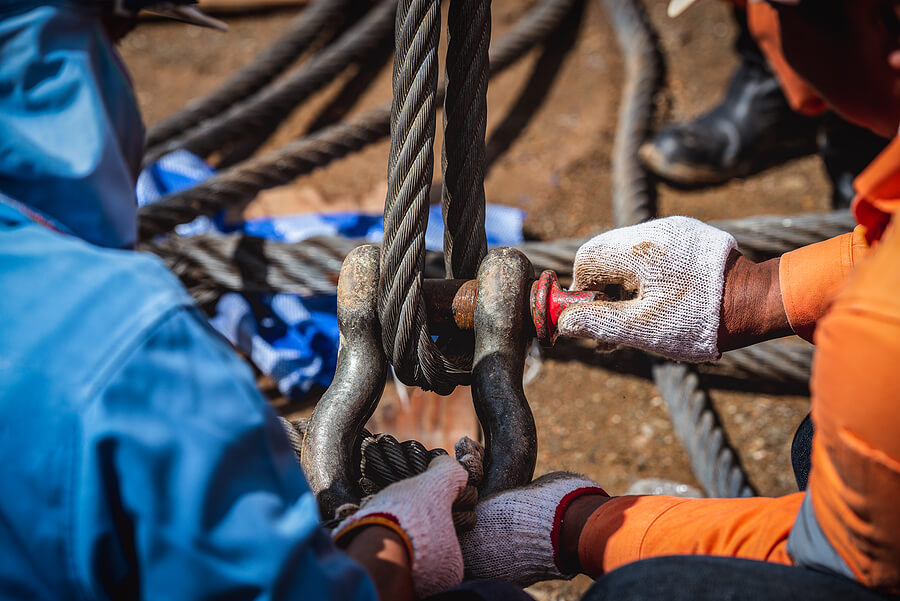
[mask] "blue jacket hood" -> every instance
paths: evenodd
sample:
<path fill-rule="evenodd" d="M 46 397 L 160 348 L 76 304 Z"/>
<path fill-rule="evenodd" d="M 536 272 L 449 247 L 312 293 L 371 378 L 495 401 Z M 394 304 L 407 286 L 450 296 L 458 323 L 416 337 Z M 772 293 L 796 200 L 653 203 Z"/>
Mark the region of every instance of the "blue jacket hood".
<path fill-rule="evenodd" d="M 12 10 L 8 4 L 0 10 L 0 192 L 55 220 L 83 239 L 96 245 L 119 248 L 135 245 L 137 208 L 134 187 L 143 149 L 144 130 L 130 81 L 117 53 L 106 36 L 96 12 L 84 8 L 86 3 L 58 2 L 13 2 L 20 10 Z"/>

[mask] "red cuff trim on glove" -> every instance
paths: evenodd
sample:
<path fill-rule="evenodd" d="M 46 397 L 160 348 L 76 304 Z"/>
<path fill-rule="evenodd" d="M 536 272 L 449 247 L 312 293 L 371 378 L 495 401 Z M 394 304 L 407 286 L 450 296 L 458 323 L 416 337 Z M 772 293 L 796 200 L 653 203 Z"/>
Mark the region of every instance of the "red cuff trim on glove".
<path fill-rule="evenodd" d="M 400 525 L 397 517 L 389 513 L 383 512 L 374 512 L 366 515 L 349 523 L 334 536 L 335 543 L 339 544 L 349 533 L 358 531 L 362 528 L 375 525 L 385 527 L 396 533 L 404 543 L 411 565 L 414 561 L 413 547 L 411 541 L 406 533 Z"/>
<path fill-rule="evenodd" d="M 565 574 L 565 572 L 559 561 L 559 541 L 561 526 L 565 512 L 571 503 L 578 498 L 587 494 L 600 494 L 607 497 L 610 497 L 601 487 L 582 487 L 574 490 L 565 495 L 557 506 L 554 517 L 550 535 L 553 552 L 553 560 L 559 572 Z"/>

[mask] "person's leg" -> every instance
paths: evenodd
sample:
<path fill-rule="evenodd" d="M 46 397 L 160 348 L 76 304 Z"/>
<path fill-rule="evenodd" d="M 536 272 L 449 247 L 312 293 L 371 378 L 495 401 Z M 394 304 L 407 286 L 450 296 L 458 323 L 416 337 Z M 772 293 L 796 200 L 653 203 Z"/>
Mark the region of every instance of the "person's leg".
<path fill-rule="evenodd" d="M 804 491 L 807 487 L 811 465 L 811 457 L 813 433 L 813 424 L 809 413 L 800 424 L 796 431 L 792 442 L 791 451 L 791 460 L 792 466 L 799 491 Z"/>
<path fill-rule="evenodd" d="M 847 122 L 830 111 L 823 119 L 820 140 L 820 152 L 826 173 L 832 184 L 832 208 L 848 208 L 855 195 L 853 182 L 856 177 L 885 147 L 889 141 L 865 129 Z"/>
<path fill-rule="evenodd" d="M 827 175 L 832 183 L 832 207 L 837 208 L 848 208 L 855 195 L 852 184 L 855 177 L 887 146 L 887 140 L 865 129 L 848 122 L 829 111 L 825 116 L 821 125 L 818 145 Z M 782 53 L 777 11 L 764 2 L 754 2 L 747 7 L 747 31 L 758 46 L 777 79 L 790 107 L 798 113 L 813 116 L 821 114 L 825 107 L 817 92 L 798 75 L 788 64 Z"/>
<path fill-rule="evenodd" d="M 771 563 L 727 557 L 703 556 L 666 556 L 638 561 L 615 570 L 598 579 L 582 598 L 582 601 L 693 601 L 791 601 L 806 600 L 827 601 L 883 601 L 889 598 L 864 588 L 850 579 L 807 569 Z"/>
<path fill-rule="evenodd" d="M 792 110 L 777 79 L 770 69 L 767 61 L 748 28 L 747 13 L 736 7 L 733 14 L 739 31 L 734 47 L 740 61 L 729 83 L 725 96 L 716 106 L 692 120 L 668 125 L 651 140 L 640 148 L 640 158 L 647 168 L 664 180 L 678 186 L 697 187 L 720 184 L 736 177 L 742 177 L 793 157 L 814 152 L 817 119 L 803 116 Z"/>
<path fill-rule="evenodd" d="M 781 53 L 777 13 L 764 2 L 750 2 L 745 7 L 737 6 L 734 13 L 738 29 L 735 51 L 740 61 L 722 101 L 709 111 L 692 120 L 667 126 L 640 149 L 640 158 L 647 168 L 662 179 L 678 186 L 697 187 L 719 184 L 781 163 L 793 157 L 819 151 L 832 186 L 832 207 L 847 208 L 854 197 L 852 180 L 889 142 L 828 112 L 821 120 L 825 106 L 815 91 L 790 68 Z"/>

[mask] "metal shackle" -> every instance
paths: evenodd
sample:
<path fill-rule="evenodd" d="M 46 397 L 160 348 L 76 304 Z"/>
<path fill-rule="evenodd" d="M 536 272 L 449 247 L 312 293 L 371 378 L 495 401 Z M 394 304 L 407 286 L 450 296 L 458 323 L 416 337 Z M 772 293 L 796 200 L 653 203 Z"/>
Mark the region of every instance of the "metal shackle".
<path fill-rule="evenodd" d="M 483 430 L 485 444 L 484 477 L 478 491 L 481 497 L 531 482 L 537 455 L 537 437 L 534 419 L 523 389 L 523 374 L 527 350 L 533 335 L 521 308 L 529 304 L 533 279 L 533 266 L 524 254 L 512 248 L 501 248 L 489 251 L 480 265 L 477 279 L 478 289 L 474 312 L 475 349 L 473 360 L 472 391 L 474 405 Z"/>
<path fill-rule="evenodd" d="M 535 332 L 530 315 L 535 284 L 532 267 L 525 255 L 513 248 L 491 250 L 481 264 L 476 282 L 478 294 L 472 294 L 469 313 L 474 334 L 472 385 L 473 402 L 485 437 L 484 477 L 479 487 L 480 494 L 485 495 L 527 483 L 531 480 L 536 462 L 536 430 L 532 414 L 524 393 L 522 379 L 527 349 Z M 330 520 L 337 508 L 346 503 L 358 503 L 362 494 L 358 484 L 360 460 L 359 439 L 382 394 L 387 372 L 387 361 L 381 345 L 376 296 L 379 273 L 379 250 L 373 246 L 362 246 L 353 250 L 344 261 L 338 283 L 338 316 L 340 343 L 334 380 L 315 408 L 303 440 L 301 461 L 312 490 L 316 493 L 323 517 Z"/>
<path fill-rule="evenodd" d="M 382 349 L 380 325 L 376 306 L 380 253 L 378 247 L 366 245 L 355 249 L 348 254 L 342 266 L 337 287 L 337 311 L 340 339 L 335 376 L 332 383 L 317 404 L 309 423 L 302 445 L 301 463 L 311 488 L 316 495 L 323 518 L 330 519 L 337 508 L 346 503 L 359 503 L 360 493 L 356 475 L 359 469 L 359 451 L 357 444 L 365 424 L 375 410 L 383 391 L 387 373 L 387 360 Z"/>

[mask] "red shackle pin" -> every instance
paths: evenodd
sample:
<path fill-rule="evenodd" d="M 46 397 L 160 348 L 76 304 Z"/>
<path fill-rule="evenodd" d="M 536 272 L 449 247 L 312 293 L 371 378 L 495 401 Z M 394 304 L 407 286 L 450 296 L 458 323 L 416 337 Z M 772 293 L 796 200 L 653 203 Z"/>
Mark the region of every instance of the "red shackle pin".
<path fill-rule="evenodd" d="M 609 299 L 603 292 L 591 291 L 567 291 L 561 287 L 555 272 L 546 270 L 532 284 L 528 306 L 521 307 L 526 320 L 533 324 L 535 333 L 540 343 L 548 347 L 553 345 L 558 335 L 558 320 L 564 310 L 576 304 Z M 429 326 L 433 334 L 449 333 L 455 331 L 471 331 L 474 327 L 474 309 L 478 288 L 476 280 L 453 280 L 425 279 L 422 284 L 428 310 Z"/>
<path fill-rule="evenodd" d="M 560 286 L 556 273 L 550 269 L 542 272 L 538 280 L 533 283 L 530 302 L 531 308 L 531 315 L 535 328 L 537 338 L 541 345 L 549 347 L 554 344 L 558 335 L 558 319 L 565 309 L 577 304 L 606 299 L 603 293 L 595 291 L 567 291 Z"/>

